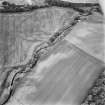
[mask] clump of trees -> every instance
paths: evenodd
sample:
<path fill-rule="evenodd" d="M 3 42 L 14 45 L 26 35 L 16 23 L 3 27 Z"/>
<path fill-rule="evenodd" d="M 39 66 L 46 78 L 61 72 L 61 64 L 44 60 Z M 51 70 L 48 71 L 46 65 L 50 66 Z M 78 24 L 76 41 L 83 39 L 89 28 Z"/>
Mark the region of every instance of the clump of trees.
<path fill-rule="evenodd" d="M 102 75 L 101 73 L 98 78 L 91 89 L 89 90 L 88 95 L 88 96 L 85 101 L 82 105 L 105 105 L 105 70 L 103 73 L 102 71 Z"/>
<path fill-rule="evenodd" d="M 22 12 L 26 11 L 30 9 L 30 5 L 26 4 L 28 5 L 23 4 L 25 5 L 17 5 L 13 3 L 9 3 L 8 1 L 3 1 L 2 4 L 3 10 L 2 8 L 1 12 Z"/>

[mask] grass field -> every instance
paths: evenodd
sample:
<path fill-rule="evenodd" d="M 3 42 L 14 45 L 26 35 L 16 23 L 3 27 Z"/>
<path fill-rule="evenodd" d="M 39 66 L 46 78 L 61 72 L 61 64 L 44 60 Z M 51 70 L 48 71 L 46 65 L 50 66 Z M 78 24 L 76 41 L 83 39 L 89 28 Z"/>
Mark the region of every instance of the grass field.
<path fill-rule="evenodd" d="M 99 74 L 101 72 L 104 70 L 104 66 L 101 62 L 94 58 L 93 58 L 89 55 L 78 48 L 71 44 L 68 44 L 64 42 L 63 42 L 58 45 L 58 46 L 50 55 L 46 57 L 46 59 L 40 62 L 33 71 L 32 73 L 31 73 L 25 78 L 23 80 L 24 85 L 21 85 L 20 91 L 17 91 L 16 94 L 15 99 L 19 100 L 20 102 L 21 103 L 29 105 L 53 105 L 80 105 L 89 88 L 90 88 Z M 37 71 L 37 73 L 34 72 Z"/>

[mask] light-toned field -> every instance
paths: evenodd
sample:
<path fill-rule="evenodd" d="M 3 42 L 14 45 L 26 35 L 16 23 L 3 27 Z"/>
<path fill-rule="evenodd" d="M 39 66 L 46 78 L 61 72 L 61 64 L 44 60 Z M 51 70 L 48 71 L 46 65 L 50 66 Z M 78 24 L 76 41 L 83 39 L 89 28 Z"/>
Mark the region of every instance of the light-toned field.
<path fill-rule="evenodd" d="M 87 23 L 83 22 L 82 24 L 78 24 L 76 28 L 75 26 L 75 28 L 70 35 L 68 35 L 66 39 L 70 41 L 69 42 L 73 43 L 74 44 L 81 49 L 91 55 L 97 58 L 98 59 L 103 60 L 101 61 L 105 62 L 105 41 L 104 28 L 103 30 L 104 24 L 94 23 Z"/>
<path fill-rule="evenodd" d="M 17 91 L 16 94 L 11 101 L 16 100 L 14 99 L 19 100 L 19 102 L 24 104 L 27 105 L 70 105 L 79 105 L 86 94 L 88 89 L 91 87 L 95 79 L 96 79 L 100 72 L 104 70 L 104 65 L 99 61 L 94 58 L 93 58 L 86 53 L 81 50 L 73 45 L 72 45 L 67 42 L 68 43 L 64 42 L 58 44 L 54 50 L 55 51 L 52 51 L 50 55 L 46 57 L 46 59 L 40 62 L 33 71 L 33 72 L 29 74 L 26 78 L 23 79 L 23 83 L 21 83 L 21 87 L 19 90 L 21 91 Z M 34 72 L 37 71 L 37 73 Z M 24 82 L 24 86 L 23 84 Z"/>

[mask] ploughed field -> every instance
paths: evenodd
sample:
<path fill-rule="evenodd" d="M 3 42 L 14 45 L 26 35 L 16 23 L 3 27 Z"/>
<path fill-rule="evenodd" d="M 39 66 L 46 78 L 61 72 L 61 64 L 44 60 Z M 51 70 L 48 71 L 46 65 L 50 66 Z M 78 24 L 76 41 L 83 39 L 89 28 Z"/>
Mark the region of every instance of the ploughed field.
<path fill-rule="evenodd" d="M 59 42 L 55 45 L 53 47 L 47 54 L 39 60 L 37 64 L 32 71 L 28 73 L 20 80 L 18 84 L 16 84 L 14 93 L 7 104 L 8 105 L 51 105 L 80 105 L 84 99 L 88 91 L 92 86 L 94 82 L 99 75 L 104 69 L 104 42 L 103 25 L 102 16 L 96 12 L 93 16 L 91 16 L 85 21 L 78 23 L 70 33 L 65 37 L 63 41 Z M 13 15 L 7 14 L 0 14 L 0 36 L 2 40 L 0 40 L 1 45 L 0 46 L 1 66 L 10 65 L 14 65 L 18 63 L 25 62 L 27 57 L 30 56 L 31 51 L 31 46 L 37 46 L 43 42 L 47 41 L 49 37 L 61 27 L 68 24 L 72 20 L 72 16 L 76 15 L 73 10 L 52 7 L 48 9 L 37 10 L 32 13 L 17 14 Z M 1 74 L 5 72 L 5 69 L 1 69 Z"/>
<path fill-rule="evenodd" d="M 19 102 L 24 104 L 31 105 L 76 105 L 80 105 L 82 101 L 87 93 L 87 91 L 92 85 L 95 79 L 97 78 L 98 74 L 104 70 L 104 67 L 102 63 L 94 58 L 93 58 L 86 53 L 81 50 L 73 45 L 65 41 L 60 43 L 58 44 L 60 45 L 55 46 L 56 48 L 47 56 L 45 60 L 39 62 L 35 69 L 34 69 L 32 73 L 31 73 L 25 78 L 24 78 L 22 83 L 21 84 L 19 91 L 16 92 L 16 94 L 12 100 L 11 98 L 11 102 L 16 102 L 16 100 L 19 100 Z M 36 71 L 37 71 L 37 73 L 33 73 Z M 23 84 L 24 82 L 24 86 Z"/>

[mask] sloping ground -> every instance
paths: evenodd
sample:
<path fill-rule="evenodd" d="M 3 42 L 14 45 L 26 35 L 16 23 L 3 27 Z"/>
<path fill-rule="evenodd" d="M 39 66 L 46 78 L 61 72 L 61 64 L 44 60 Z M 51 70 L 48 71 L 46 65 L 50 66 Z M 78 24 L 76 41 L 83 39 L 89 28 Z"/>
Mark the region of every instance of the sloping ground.
<path fill-rule="evenodd" d="M 86 94 L 87 90 L 91 87 L 94 81 L 102 70 L 104 69 L 103 63 L 99 61 L 93 57 L 90 56 L 78 48 L 73 45 L 68 43 L 69 42 L 62 41 L 64 42 L 60 42 L 59 45 L 55 46 L 55 47 L 43 60 L 39 62 L 37 66 L 34 70 L 32 70 L 34 71 L 24 78 L 19 90 L 18 90 L 13 98 L 11 98 L 11 101 L 9 105 L 19 105 L 20 103 L 24 105 L 65 105 L 79 105 Z M 16 102 L 17 99 L 19 103 L 13 103 Z M 34 72 L 37 71 L 37 73 Z"/>
<path fill-rule="evenodd" d="M 0 65 L 14 65 L 12 64 L 23 62 L 26 57 L 30 47 L 34 44 L 32 43 L 36 43 L 36 45 L 42 42 L 43 41 L 48 40 L 49 37 L 57 30 L 62 26 L 68 22 L 71 21 L 71 17 L 75 14 L 73 10 L 57 8 L 53 7 L 52 8 L 40 10 L 36 10 L 36 11 L 30 13 L 14 14 L 0 14 Z"/>

